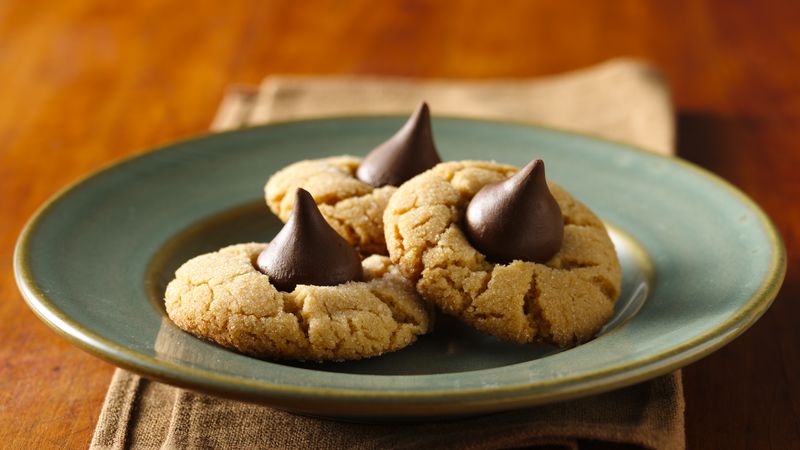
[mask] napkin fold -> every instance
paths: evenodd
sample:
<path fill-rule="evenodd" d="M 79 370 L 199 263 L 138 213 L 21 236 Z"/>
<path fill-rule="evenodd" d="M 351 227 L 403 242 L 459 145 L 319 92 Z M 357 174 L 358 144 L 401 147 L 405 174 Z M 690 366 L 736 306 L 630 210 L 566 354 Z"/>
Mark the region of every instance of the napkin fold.
<path fill-rule="evenodd" d="M 372 425 L 336 422 L 300 416 L 266 407 L 207 395 L 152 381 L 119 368 L 115 371 L 91 444 L 91 449 L 160 448 L 216 449 L 229 448 L 322 448 L 379 449 L 390 448 L 493 449 L 538 446 L 576 449 L 601 443 L 639 446 L 652 449 L 685 449 L 683 392 L 680 371 L 629 387 L 576 400 L 460 420 L 411 424 Z M 674 152 L 674 121 L 667 87 L 658 72 L 651 67 L 635 60 L 621 59 L 578 71 L 540 79 L 468 81 L 391 79 L 367 77 L 269 77 L 257 88 L 236 85 L 228 90 L 211 127 L 217 131 L 281 120 L 334 115 L 382 113 L 409 113 L 420 99 L 427 99 L 435 115 L 453 115 L 539 123 L 624 141 L 665 155 Z"/>

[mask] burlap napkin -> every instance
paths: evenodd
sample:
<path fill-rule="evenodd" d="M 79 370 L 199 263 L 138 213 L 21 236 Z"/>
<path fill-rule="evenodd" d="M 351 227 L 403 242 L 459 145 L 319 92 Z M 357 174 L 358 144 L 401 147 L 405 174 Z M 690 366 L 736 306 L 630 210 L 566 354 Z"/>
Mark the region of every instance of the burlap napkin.
<path fill-rule="evenodd" d="M 376 449 L 391 448 L 466 448 L 481 449 L 556 446 L 572 448 L 608 443 L 633 445 L 656 449 L 684 449 L 684 396 L 679 372 L 609 393 L 561 403 L 463 420 L 406 425 L 369 425 L 335 422 L 303 417 L 265 407 L 206 395 L 157 383 L 118 368 L 114 376 L 90 447 L 96 449 L 147 448 L 270 448 Z M 391 112 L 408 113 L 420 99 L 427 99 L 434 113 L 529 121 L 587 132 L 629 142 L 665 154 L 672 153 L 674 138 L 673 118 L 668 92 L 659 74 L 644 64 L 628 60 L 617 60 L 580 71 L 538 80 L 439 81 L 341 77 L 270 77 L 257 89 L 242 87 L 229 89 L 211 129 L 220 130 L 278 120 L 315 116 Z"/>

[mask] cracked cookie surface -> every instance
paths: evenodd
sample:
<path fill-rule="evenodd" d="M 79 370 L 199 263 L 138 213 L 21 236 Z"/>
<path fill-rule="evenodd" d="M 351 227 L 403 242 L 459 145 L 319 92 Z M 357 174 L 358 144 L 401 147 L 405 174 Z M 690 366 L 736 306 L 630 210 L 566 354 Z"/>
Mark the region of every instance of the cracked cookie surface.
<path fill-rule="evenodd" d="M 469 243 L 461 228 L 465 209 L 470 199 L 485 185 L 506 179 L 517 171 L 517 167 L 482 161 L 444 162 L 403 184 L 390 200 L 384 214 L 385 236 L 390 257 L 404 275 L 415 283 L 419 293 L 446 313 L 459 317 L 479 330 L 505 340 L 519 343 L 542 342 L 566 347 L 588 340 L 610 319 L 621 286 L 621 271 L 614 247 L 602 222 L 595 214 L 554 183 L 548 183 L 552 194 L 561 208 L 564 220 L 564 240 L 558 253 L 545 264 L 517 261 L 506 264 L 493 264 Z"/>
<path fill-rule="evenodd" d="M 373 255 L 363 260 L 364 282 L 347 282 L 336 286 L 319 286 L 299 285 L 290 293 L 278 291 L 254 265 L 256 259 L 267 244 L 249 243 L 235 245 L 191 259 L 180 267 L 166 289 L 165 306 L 170 319 L 183 330 L 253 356 L 278 359 L 313 360 L 349 360 L 375 356 L 400 349 L 414 342 L 417 336 L 426 333 L 431 328 L 431 316 L 428 307 L 419 297 L 412 284 L 403 278 L 386 256 Z"/>
<path fill-rule="evenodd" d="M 355 174 L 362 159 L 350 156 L 338 156 L 334 157 L 296 162 L 280 170 L 270 177 L 264 188 L 267 206 L 284 222 L 288 221 L 292 210 L 296 189 L 302 188 L 310 192 L 327 222 L 352 245 L 364 253 L 373 254 L 387 254 L 383 230 L 383 213 L 389 199 L 397 188 L 390 186 L 375 188 L 357 179 Z"/>

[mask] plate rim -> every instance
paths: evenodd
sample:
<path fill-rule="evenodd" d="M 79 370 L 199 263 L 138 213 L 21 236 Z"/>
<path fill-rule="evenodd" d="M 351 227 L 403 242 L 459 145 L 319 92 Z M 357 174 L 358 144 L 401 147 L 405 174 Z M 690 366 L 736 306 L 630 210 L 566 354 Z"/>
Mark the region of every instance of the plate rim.
<path fill-rule="evenodd" d="M 162 360 L 131 350 L 99 335 L 72 320 L 49 301 L 46 295 L 35 287 L 26 251 L 33 232 L 48 210 L 83 184 L 105 172 L 153 153 L 175 150 L 185 144 L 242 133 L 290 125 L 341 120 L 357 120 L 382 118 L 403 119 L 403 115 L 357 115 L 353 114 L 279 121 L 257 126 L 219 132 L 209 132 L 173 141 L 114 160 L 72 182 L 54 194 L 37 209 L 20 232 L 14 251 L 13 265 L 17 284 L 23 298 L 39 319 L 76 346 L 115 365 L 167 383 L 229 397 L 270 404 L 280 400 L 292 404 L 312 400 L 316 402 L 308 411 L 318 411 L 320 406 L 338 402 L 343 399 L 375 401 L 371 404 L 362 404 L 360 408 L 384 415 L 417 416 L 419 412 L 439 414 L 498 410 L 565 400 L 623 387 L 670 372 L 714 352 L 740 335 L 764 314 L 780 290 L 786 271 L 786 250 L 777 227 L 761 208 L 743 192 L 719 176 L 701 167 L 677 157 L 662 155 L 628 143 L 592 134 L 528 122 L 441 115 L 433 118 L 504 125 L 546 131 L 603 142 L 675 164 L 702 177 L 731 195 L 755 214 L 770 243 L 771 257 L 767 271 L 758 288 L 731 316 L 717 326 L 696 337 L 659 354 L 621 363 L 585 374 L 544 381 L 457 390 L 408 391 L 400 389 L 366 390 L 287 385 L 245 379 Z M 408 411 L 381 411 L 380 401 L 394 404 L 416 402 Z M 460 402 L 454 406 L 446 401 L 458 397 Z M 516 394 L 509 397 L 496 397 L 503 394 Z"/>

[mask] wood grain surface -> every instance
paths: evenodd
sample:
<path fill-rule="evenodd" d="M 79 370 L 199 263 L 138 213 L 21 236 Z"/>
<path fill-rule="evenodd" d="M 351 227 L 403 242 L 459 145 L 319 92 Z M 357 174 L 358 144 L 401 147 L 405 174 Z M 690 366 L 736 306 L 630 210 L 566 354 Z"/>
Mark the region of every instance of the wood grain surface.
<path fill-rule="evenodd" d="M 470 78 L 538 76 L 583 67 L 617 56 L 641 57 L 661 67 L 671 84 L 679 117 L 679 154 L 723 176 L 755 199 L 777 223 L 788 249 L 789 269 L 784 286 L 772 309 L 750 330 L 730 345 L 685 369 L 688 445 L 694 449 L 735 449 L 796 448 L 800 439 L 800 325 L 800 204 L 800 3 L 788 1 L 755 2 L 725 1 L 559 1 L 463 2 L 284 1 L 172 2 L 157 0 L 114 2 L 67 0 L 57 1 L 0 1 L 0 199 L 4 216 L 0 225 L 0 445 L 12 448 L 85 447 L 90 439 L 113 367 L 68 344 L 34 317 L 16 291 L 11 258 L 15 240 L 25 221 L 43 201 L 70 182 L 130 153 L 206 130 L 226 86 L 232 82 L 257 83 L 268 74 L 365 74 Z"/>

